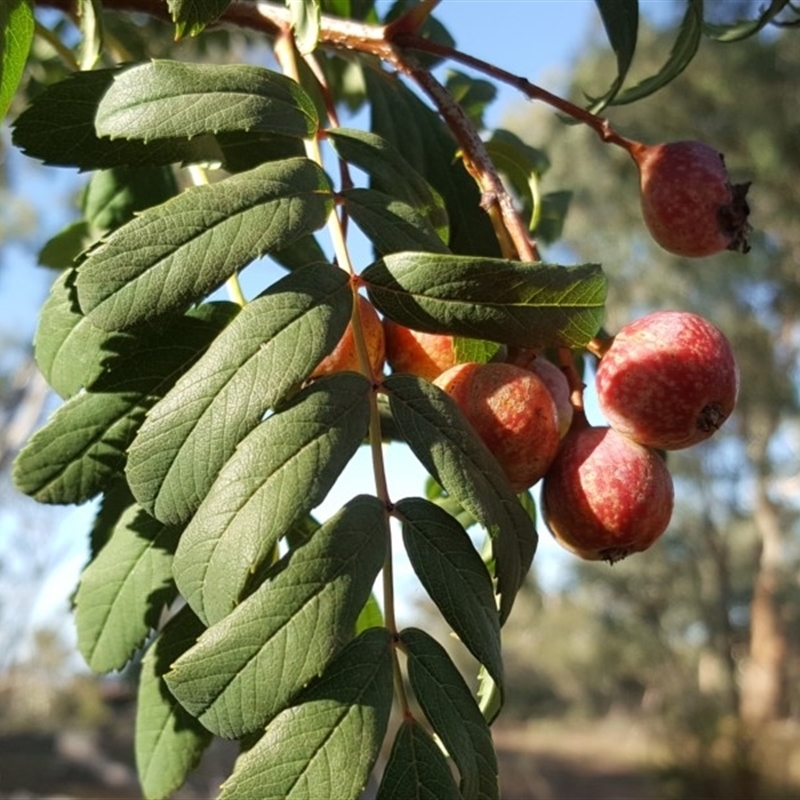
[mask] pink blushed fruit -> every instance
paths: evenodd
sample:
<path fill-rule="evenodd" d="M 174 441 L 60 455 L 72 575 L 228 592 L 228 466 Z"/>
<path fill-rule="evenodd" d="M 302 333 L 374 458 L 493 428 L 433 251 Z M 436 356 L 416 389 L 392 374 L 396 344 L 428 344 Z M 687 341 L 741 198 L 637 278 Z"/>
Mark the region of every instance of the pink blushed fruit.
<path fill-rule="evenodd" d="M 386 360 L 393 371 L 408 373 L 432 380 L 456 363 L 452 336 L 444 334 L 425 333 L 408 328 L 388 318 L 384 318 L 383 323 L 386 348 Z"/>
<path fill-rule="evenodd" d="M 599 404 L 608 423 L 614 428 L 639 443 L 659 449 L 674 450 L 686 448 L 712 436 L 733 412 L 738 390 L 738 370 L 730 343 L 718 328 L 698 315 L 679 311 L 658 311 L 640 318 L 622 328 L 601 360 L 595 377 Z"/>
<path fill-rule="evenodd" d="M 372 371 L 376 375 L 382 373 L 385 357 L 385 345 L 383 328 L 381 320 L 372 304 L 362 296 L 358 294 L 359 318 L 364 334 L 366 348 Z M 318 365 L 310 377 L 315 378 L 343 371 L 359 371 L 359 361 L 352 321 L 347 326 L 343 335 L 334 349 Z"/>
<path fill-rule="evenodd" d="M 696 141 L 679 141 L 650 146 L 639 143 L 631 145 L 630 152 L 639 169 L 641 206 L 644 220 L 655 241 L 665 249 L 680 256 L 703 257 L 729 250 L 746 252 L 750 249 L 747 240 L 749 207 L 745 198 L 750 184 L 731 184 L 722 154 L 706 144 Z"/>
<path fill-rule="evenodd" d="M 544 475 L 556 455 L 560 441 L 556 406 L 552 396 L 542 380 L 532 372 L 517 366 L 501 362 L 485 364 L 470 362 L 456 365 L 435 379 L 434 383 L 450 395 L 500 464 L 515 491 L 520 492 L 530 487 Z"/>
<path fill-rule="evenodd" d="M 670 521 L 674 500 L 673 482 L 665 463 L 655 451 L 638 444 L 608 427 L 583 427 L 572 430 L 563 441 L 556 459 L 544 477 L 541 497 L 543 518 L 554 537 L 561 545 L 584 559 L 616 562 L 635 552 L 646 550 L 662 535 Z"/>
<path fill-rule="evenodd" d="M 574 410 L 570 397 L 571 393 L 568 381 L 562 370 L 543 356 L 538 356 L 529 363 L 528 368 L 540 377 L 550 391 L 555 401 L 558 415 L 560 436 L 563 438 L 569 430 L 572 422 Z"/>

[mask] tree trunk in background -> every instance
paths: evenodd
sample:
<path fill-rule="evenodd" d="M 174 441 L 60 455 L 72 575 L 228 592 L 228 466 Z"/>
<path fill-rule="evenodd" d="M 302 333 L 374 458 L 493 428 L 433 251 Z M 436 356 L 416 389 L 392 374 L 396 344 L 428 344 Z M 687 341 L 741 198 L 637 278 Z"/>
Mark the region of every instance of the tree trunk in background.
<path fill-rule="evenodd" d="M 781 579 L 781 524 L 778 510 L 767 494 L 768 466 L 766 462 L 766 443 L 771 437 L 765 435 L 755 447 L 760 451 L 754 461 L 758 472 L 753 511 L 754 521 L 760 537 L 758 564 L 750 615 L 750 641 L 748 658 L 744 668 L 741 689 L 741 717 L 749 723 L 761 724 L 778 719 L 785 715 L 786 668 L 787 640 L 780 614 L 778 595 Z"/>

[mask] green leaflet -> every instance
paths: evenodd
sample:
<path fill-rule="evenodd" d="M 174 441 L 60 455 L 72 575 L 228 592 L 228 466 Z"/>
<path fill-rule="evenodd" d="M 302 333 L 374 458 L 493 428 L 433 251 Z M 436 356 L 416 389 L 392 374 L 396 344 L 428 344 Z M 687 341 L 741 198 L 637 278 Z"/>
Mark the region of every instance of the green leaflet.
<path fill-rule="evenodd" d="M 164 800 L 183 784 L 188 774 L 197 764 L 204 750 L 211 743 L 212 735 L 176 701 L 167 688 L 162 677 L 176 659 L 192 646 L 205 628 L 188 607 L 184 606 L 166 625 L 149 647 L 142 662 L 137 697 L 137 707 L 134 743 L 138 776 L 144 796 L 150 800 Z"/>
<path fill-rule="evenodd" d="M 419 212 L 428 222 L 428 228 L 440 239 L 440 243 L 447 243 L 449 236 L 448 217 L 443 198 L 411 165 L 407 159 L 386 139 L 374 133 L 349 128 L 335 128 L 327 132 L 328 139 L 342 159 L 365 170 L 370 177 L 370 188 L 389 195 L 394 199 L 403 201 Z"/>
<path fill-rule="evenodd" d="M 500 618 L 503 623 L 510 612 L 516 594 L 531 564 L 537 543 L 535 526 L 508 484 L 501 468 L 450 397 L 428 382 L 412 376 L 399 374 L 387 377 L 383 384 L 397 428 L 416 456 L 454 500 L 475 517 L 491 535 L 495 559 L 495 574 L 500 601 Z"/>
<path fill-rule="evenodd" d="M 184 37 L 187 33 L 191 36 L 198 36 L 206 26 L 217 20 L 224 12 L 230 4 L 231 0 L 166 0 L 173 20 L 176 26 L 176 40 Z"/>
<path fill-rule="evenodd" d="M 404 544 L 414 570 L 428 594 L 461 642 L 488 670 L 498 685 L 502 685 L 503 674 L 499 619 L 489 572 L 465 531 L 453 517 L 432 502 L 418 498 L 405 498 L 396 503 L 394 511 L 402 523 Z"/>
<path fill-rule="evenodd" d="M 201 319 L 191 316 L 180 317 L 164 330 L 148 331 L 108 362 L 104 371 L 85 391 L 73 396 L 57 409 L 46 424 L 31 438 L 14 461 L 13 478 L 18 489 L 41 502 L 63 504 L 84 502 L 97 494 L 124 469 L 127 450 L 148 409 L 169 390 L 179 376 L 213 340 L 228 319 L 223 314 L 218 318 Z"/>
<path fill-rule="evenodd" d="M 69 398 L 82 388 L 91 384 L 103 373 L 106 361 L 110 360 L 119 349 L 134 341 L 134 336 L 127 334 L 104 331 L 91 324 L 87 318 L 80 313 L 74 298 L 75 270 L 65 270 L 55 279 L 47 299 L 41 309 L 34 341 L 34 353 L 37 365 L 48 383 L 62 398 Z"/>
<path fill-rule="evenodd" d="M 80 306 L 95 325 L 110 330 L 122 330 L 184 309 L 190 303 L 199 300 L 253 260 L 271 250 L 285 247 L 323 225 L 333 205 L 328 177 L 316 164 L 304 158 L 294 158 L 264 165 L 211 185 L 194 187 L 167 202 L 147 210 L 114 233 L 88 257 L 78 270 L 77 289 Z"/>
<path fill-rule="evenodd" d="M 598 265 L 587 264 L 574 267 L 439 254 L 406 252 L 388 255 L 367 267 L 362 273 L 371 299 L 380 311 L 408 327 L 436 333 L 448 333 L 528 348 L 559 346 L 582 347 L 597 333 L 603 318 L 606 293 L 606 279 Z"/>
<path fill-rule="evenodd" d="M 201 619 L 213 625 L 233 610 L 253 573 L 288 529 L 321 502 L 366 435 L 369 417 L 369 380 L 355 373 L 342 373 L 316 381 L 248 434 L 225 465 L 182 536 L 173 565 L 178 588 Z"/>
<path fill-rule="evenodd" d="M 61 166 L 74 166 L 85 170 L 111 168 L 121 166 L 159 166 L 176 163 L 224 162 L 224 154 L 217 139 L 210 134 L 190 139 L 163 139 L 146 144 L 140 141 L 111 140 L 97 136 L 94 122 L 98 103 L 120 69 L 100 69 L 77 72 L 48 87 L 34 98 L 30 105 L 13 124 L 12 142 L 30 157 L 40 159 L 46 164 Z"/>
<path fill-rule="evenodd" d="M 387 194 L 372 189 L 354 188 L 344 190 L 339 194 L 345 201 L 349 215 L 374 245 L 377 253 L 381 255 L 407 250 L 419 250 L 437 253 L 448 253 L 448 249 L 437 235 L 426 218 L 410 205 Z"/>
<path fill-rule="evenodd" d="M 605 30 L 617 60 L 617 74 L 611 86 L 603 96 L 591 99 L 593 112 L 597 113 L 616 97 L 623 85 L 634 56 L 637 44 L 639 19 L 639 0 L 595 0 L 602 19 Z"/>
<path fill-rule="evenodd" d="M 291 17 L 291 22 L 296 46 L 301 54 L 306 55 L 314 51 L 318 43 L 320 24 L 320 0 L 288 0 Z"/>
<path fill-rule="evenodd" d="M 458 157 L 456 142 L 437 114 L 425 105 L 413 92 L 394 76 L 368 68 L 365 73 L 370 104 L 372 131 L 386 139 L 436 191 L 444 200 L 450 229 L 448 245 L 452 252 L 493 257 L 500 254 L 496 237 L 488 216 L 480 205 L 480 191 Z"/>
<path fill-rule="evenodd" d="M 5 0 L 0 9 L 0 121 L 5 116 L 22 76 L 34 35 L 35 22 L 31 3 L 27 0 Z"/>
<path fill-rule="evenodd" d="M 257 131 L 302 138 L 313 136 L 317 131 L 318 120 L 313 102 L 297 83 L 282 74 L 256 66 L 240 64 L 219 65 L 186 63 L 168 60 L 154 60 L 149 63 L 133 66 L 118 73 L 100 102 L 95 119 L 97 134 L 113 138 L 150 140 L 197 136 L 201 134 L 237 131 Z"/>
<path fill-rule="evenodd" d="M 408 678 L 415 695 L 426 716 L 459 770 L 461 778 L 460 788 L 464 799 L 485 800 L 497 800 L 499 796 L 498 765 L 489 727 L 467 685 L 445 649 L 434 639 L 422 630 L 407 627 L 400 635 L 408 655 Z"/>
<path fill-rule="evenodd" d="M 139 506 L 131 505 L 124 513 L 115 527 L 111 538 L 83 571 L 74 601 L 79 650 L 92 670 L 99 673 L 122 669 L 153 628 L 157 627 L 161 613 L 177 594 L 172 578 L 172 555 L 177 545 L 179 530 L 167 528 L 148 515 Z"/>
<path fill-rule="evenodd" d="M 339 340 L 350 318 L 353 297 L 346 272 L 327 263 L 298 269 L 277 282 L 260 297 L 249 303 L 165 398 L 153 407 L 130 449 L 126 476 L 139 502 L 158 519 L 172 524 L 187 521 L 209 490 L 215 478 L 240 441 L 272 407 L 305 378 Z"/>
<path fill-rule="evenodd" d="M 224 784 L 218 800 L 312 800 L 316 798 L 336 798 L 340 800 L 359 800 L 385 736 L 392 702 L 392 671 L 391 634 L 384 628 L 371 628 L 352 641 L 328 667 L 321 677 L 298 698 L 295 704 L 271 720 L 260 740 L 237 760 L 233 773 Z"/>
<path fill-rule="evenodd" d="M 411 796 L 420 800 L 462 800 L 462 795 L 455 783 L 446 759 L 440 748 L 420 724 L 415 719 L 404 719 L 397 731 L 375 800 L 406 800 Z"/>
<path fill-rule="evenodd" d="M 312 535 L 308 543 L 290 551 L 269 571 L 266 581 L 224 618 L 212 625 L 196 644 L 175 662 L 165 679 L 172 693 L 205 727 L 224 737 L 239 737 L 260 727 L 288 706 L 309 681 L 321 673 L 354 634 L 356 620 L 368 597 L 385 556 L 387 515 L 384 506 L 377 498 L 364 495 L 354 498 Z"/>

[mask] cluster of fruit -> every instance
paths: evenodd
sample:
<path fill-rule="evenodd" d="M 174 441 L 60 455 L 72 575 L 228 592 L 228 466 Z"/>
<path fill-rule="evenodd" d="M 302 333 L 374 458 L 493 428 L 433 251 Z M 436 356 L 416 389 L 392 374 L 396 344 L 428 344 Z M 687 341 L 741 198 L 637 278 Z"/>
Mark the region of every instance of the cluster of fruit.
<path fill-rule="evenodd" d="M 452 336 L 414 331 L 389 319 L 381 319 L 367 299 L 359 296 L 359 315 L 373 374 L 381 374 L 385 360 L 393 370 L 426 378 L 450 395 L 501 465 L 514 491 L 523 492 L 541 480 L 542 517 L 558 542 L 582 558 L 613 562 L 649 547 L 666 529 L 673 510 L 674 486 L 662 451 L 686 448 L 710 437 L 732 413 L 738 390 L 738 372 L 730 343 L 716 326 L 696 314 L 682 311 L 657 311 L 628 324 L 610 341 L 595 340 L 595 352 L 601 356 L 596 374 L 597 400 L 608 425 L 591 426 L 583 413 L 581 381 L 568 380 L 571 364 L 562 369 L 540 353 L 485 363 L 457 363 Z M 639 168 L 643 217 L 648 228 L 659 245 L 681 256 L 702 257 L 726 249 L 746 251 L 747 220 L 746 185 L 731 186 L 721 155 L 701 142 L 680 142 L 650 147 L 629 141 L 629 152 Z M 318 367 L 314 376 L 359 367 L 352 325 L 334 350 Z"/>

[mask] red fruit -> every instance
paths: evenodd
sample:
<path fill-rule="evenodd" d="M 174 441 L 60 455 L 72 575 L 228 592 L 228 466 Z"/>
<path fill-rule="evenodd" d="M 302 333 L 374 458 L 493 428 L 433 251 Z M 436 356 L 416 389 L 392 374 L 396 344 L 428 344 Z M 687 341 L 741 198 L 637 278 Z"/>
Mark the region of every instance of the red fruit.
<path fill-rule="evenodd" d="M 532 372 L 517 366 L 501 362 L 484 364 L 471 362 L 455 365 L 433 381 L 454 399 L 466 417 L 503 468 L 514 490 L 520 492 L 530 487 L 542 477 L 554 459 L 559 445 L 558 417 L 555 401 L 542 380 Z"/>
<path fill-rule="evenodd" d="M 747 240 L 749 207 L 745 199 L 750 183 L 731 185 L 722 154 L 708 145 L 695 141 L 680 141 L 650 146 L 637 143 L 629 150 L 639 169 L 642 213 L 646 224 L 654 239 L 665 249 L 680 256 L 695 257 L 708 256 L 727 250 L 746 252 L 750 249 Z"/>
<path fill-rule="evenodd" d="M 738 388 L 738 371 L 730 343 L 720 330 L 699 315 L 677 311 L 660 311 L 645 316 L 622 328 L 601 360 L 595 377 L 600 408 L 611 426 L 637 442 L 654 448 L 670 450 L 682 449 L 707 439 L 723 424 L 734 409 Z"/>
<path fill-rule="evenodd" d="M 390 367 L 396 372 L 408 373 L 432 380 L 456 363 L 453 345 L 453 336 L 420 332 L 404 326 L 388 318 L 384 318 L 383 322 L 386 348 L 386 359 Z"/>
<path fill-rule="evenodd" d="M 605 560 L 612 563 L 651 546 L 666 529 L 672 513 L 674 496 L 672 480 L 665 463 L 655 451 L 638 444 L 608 427 L 585 427 L 572 430 L 564 440 L 554 462 L 544 477 L 541 498 L 544 521 L 558 542 L 582 558 L 589 560 Z"/>
<path fill-rule="evenodd" d="M 367 352 L 373 374 L 377 375 L 382 372 L 385 358 L 385 346 L 382 322 L 375 309 L 367 299 L 358 294 L 359 318 L 363 330 Z M 347 326 L 342 337 L 332 352 L 322 360 L 310 376 L 314 378 L 343 371 L 359 371 L 359 363 L 352 321 Z"/>
<path fill-rule="evenodd" d="M 528 368 L 537 374 L 543 381 L 551 393 L 555 401 L 558 415 L 560 436 L 563 438 L 569 430 L 572 422 L 574 410 L 570 397 L 571 393 L 568 381 L 561 369 L 543 356 L 538 356 L 529 363 Z"/>

